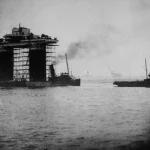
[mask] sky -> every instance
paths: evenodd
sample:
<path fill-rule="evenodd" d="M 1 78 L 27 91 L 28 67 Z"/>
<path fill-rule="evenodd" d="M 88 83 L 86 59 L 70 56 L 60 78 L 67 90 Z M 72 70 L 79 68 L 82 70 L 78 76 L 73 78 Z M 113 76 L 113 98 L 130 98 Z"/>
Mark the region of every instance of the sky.
<path fill-rule="evenodd" d="M 0 0 L 0 38 L 7 33 L 11 33 L 12 27 L 18 27 L 19 23 L 23 26 L 31 29 L 31 32 L 37 35 L 41 35 L 42 33 L 47 34 L 53 37 L 57 37 L 59 41 L 58 46 L 56 49 L 56 54 L 58 57 L 58 63 L 55 70 L 58 72 L 66 71 L 66 66 L 65 61 L 62 57 L 66 51 L 68 55 L 69 66 L 74 75 L 80 76 L 84 75 L 88 71 L 91 76 L 108 77 L 111 71 L 122 74 L 124 76 L 130 76 L 134 77 L 139 76 L 145 76 L 145 68 L 144 64 L 145 58 L 147 59 L 148 71 L 150 72 L 150 5 L 150 0 Z"/>

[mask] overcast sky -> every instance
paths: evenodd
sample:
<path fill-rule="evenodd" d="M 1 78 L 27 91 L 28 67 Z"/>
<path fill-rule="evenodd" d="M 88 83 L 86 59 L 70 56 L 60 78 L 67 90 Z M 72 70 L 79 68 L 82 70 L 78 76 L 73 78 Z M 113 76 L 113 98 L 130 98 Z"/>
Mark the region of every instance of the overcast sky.
<path fill-rule="evenodd" d="M 32 33 L 41 35 L 43 33 L 47 34 L 53 37 L 57 37 L 59 40 L 59 45 L 56 49 L 58 55 L 68 51 L 70 68 L 72 68 L 73 73 L 80 76 L 88 70 L 90 74 L 101 76 L 109 76 L 110 70 L 127 76 L 131 74 L 130 76 L 145 75 L 144 64 L 144 59 L 147 58 L 148 69 L 150 72 L 150 4 L 150 0 L 0 0 L 0 37 L 7 33 L 10 33 L 13 27 L 18 27 L 19 23 L 23 26 L 31 29 Z M 66 67 L 64 63 L 60 63 L 57 66 L 57 72 L 65 71 Z"/>

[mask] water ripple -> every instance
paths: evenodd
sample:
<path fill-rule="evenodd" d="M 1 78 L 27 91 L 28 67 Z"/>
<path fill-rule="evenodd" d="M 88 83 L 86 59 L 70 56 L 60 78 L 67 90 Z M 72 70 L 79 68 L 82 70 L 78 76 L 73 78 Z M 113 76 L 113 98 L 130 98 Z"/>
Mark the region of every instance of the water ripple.
<path fill-rule="evenodd" d="M 121 149 L 134 148 L 136 143 L 138 145 L 143 145 L 149 140 L 150 124 L 150 100 L 149 102 L 150 94 L 149 88 L 118 88 L 114 87 L 110 84 L 90 83 L 83 83 L 81 87 L 57 87 L 41 89 L 16 88 L 8 89 L 0 89 L 0 149 L 7 150 L 11 149 L 20 150 L 27 150 L 34 149 L 38 150 L 51 149 L 60 149 L 64 150 L 67 149 L 71 150 L 76 149 L 83 150 L 113 149 Z"/>

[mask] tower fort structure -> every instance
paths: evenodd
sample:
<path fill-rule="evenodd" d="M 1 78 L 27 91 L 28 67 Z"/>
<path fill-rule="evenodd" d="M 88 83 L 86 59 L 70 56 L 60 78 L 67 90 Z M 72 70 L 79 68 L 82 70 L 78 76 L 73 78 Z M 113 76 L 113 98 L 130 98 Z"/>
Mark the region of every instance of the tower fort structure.
<path fill-rule="evenodd" d="M 19 28 L 13 28 L 11 34 L 7 34 L 3 36 L 4 37 L 0 39 L 0 81 L 19 81 L 23 80 L 28 81 L 48 81 L 48 79 L 51 75 L 49 68 L 56 56 L 55 55 L 55 46 L 56 48 L 58 42 L 57 38 L 51 38 L 50 36 L 43 34 L 41 36 L 33 34 L 28 28 L 22 27 L 19 24 Z"/>

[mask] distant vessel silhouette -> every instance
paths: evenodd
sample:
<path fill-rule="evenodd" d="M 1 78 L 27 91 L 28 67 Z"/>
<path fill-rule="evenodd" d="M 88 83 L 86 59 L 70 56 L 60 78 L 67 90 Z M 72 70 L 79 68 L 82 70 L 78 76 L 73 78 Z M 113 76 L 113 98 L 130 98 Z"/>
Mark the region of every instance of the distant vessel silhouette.
<path fill-rule="evenodd" d="M 123 76 L 119 73 L 116 73 L 112 71 L 111 72 L 111 77 L 114 78 L 121 78 Z"/>
<path fill-rule="evenodd" d="M 145 58 L 145 63 L 146 75 L 146 79 L 142 80 L 132 81 L 117 81 L 113 82 L 113 84 L 118 86 L 119 87 L 150 87 L 150 75 L 147 74 L 147 65 L 146 60 Z"/>

